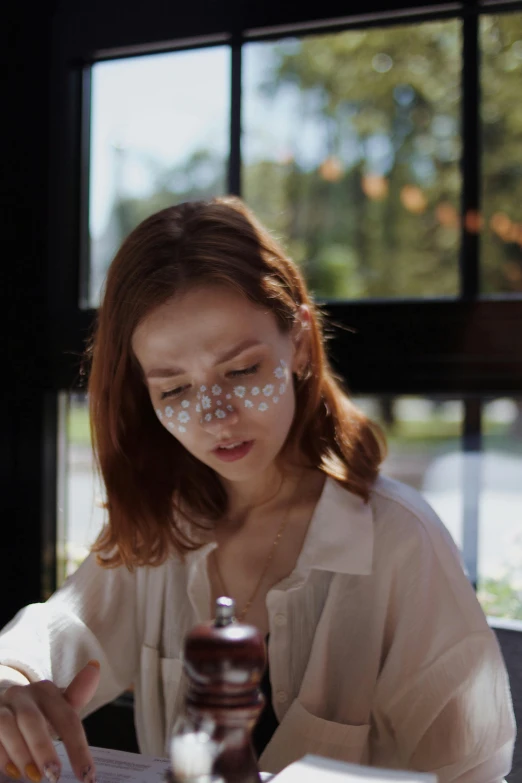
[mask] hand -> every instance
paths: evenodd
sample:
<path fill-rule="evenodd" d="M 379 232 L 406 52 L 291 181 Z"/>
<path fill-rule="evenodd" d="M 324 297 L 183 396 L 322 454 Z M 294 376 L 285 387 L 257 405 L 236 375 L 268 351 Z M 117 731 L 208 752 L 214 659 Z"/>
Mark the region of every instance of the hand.
<path fill-rule="evenodd" d="M 44 775 L 50 783 L 56 783 L 61 773 L 61 765 L 53 743 L 53 734 L 60 737 L 64 744 L 74 772 L 82 783 L 95 783 L 95 768 L 83 727 L 78 715 L 79 710 L 90 701 L 99 684 L 99 663 L 91 660 L 74 678 L 65 690 L 58 689 L 51 681 L 43 681 L 22 685 L 13 684 L 0 694 L 0 769 L 14 779 L 22 777 L 38 783 Z"/>

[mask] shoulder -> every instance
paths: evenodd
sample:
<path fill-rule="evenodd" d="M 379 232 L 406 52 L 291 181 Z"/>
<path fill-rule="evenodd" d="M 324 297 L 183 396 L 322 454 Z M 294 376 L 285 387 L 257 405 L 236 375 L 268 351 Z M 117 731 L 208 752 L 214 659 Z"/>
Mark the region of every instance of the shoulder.
<path fill-rule="evenodd" d="M 438 515 L 417 490 L 400 482 L 381 475 L 376 481 L 372 489 L 369 502 L 373 517 L 375 536 L 386 538 L 389 544 L 394 539 L 403 546 L 407 542 L 429 549 L 457 551 L 452 538 Z"/>
<path fill-rule="evenodd" d="M 385 477 L 380 477 L 375 484 L 370 500 L 373 518 L 374 540 L 373 562 L 374 572 L 387 576 L 388 583 L 392 582 L 414 602 L 431 614 L 435 613 L 436 607 L 444 621 L 450 623 L 450 617 L 458 617 L 467 631 L 487 630 L 485 618 L 465 571 L 461 554 L 443 523 L 434 510 L 415 489 Z"/>

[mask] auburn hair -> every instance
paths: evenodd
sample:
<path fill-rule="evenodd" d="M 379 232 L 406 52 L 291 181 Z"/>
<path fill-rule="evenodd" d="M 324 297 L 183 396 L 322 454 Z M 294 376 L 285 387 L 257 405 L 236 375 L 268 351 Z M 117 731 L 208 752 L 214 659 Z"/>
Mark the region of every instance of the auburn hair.
<path fill-rule="evenodd" d="M 313 302 L 297 266 L 239 198 L 229 196 L 171 206 L 147 218 L 127 236 L 109 268 L 103 298 L 86 358 L 90 364 L 88 388 L 93 449 L 106 490 L 108 522 L 93 547 L 102 566 L 126 565 L 129 569 L 142 565 L 160 565 L 173 551 L 181 555 L 202 545 L 198 527 L 212 528 L 227 512 L 227 496 L 215 472 L 191 455 L 158 421 L 131 344 L 134 331 L 147 314 L 172 297 L 198 285 L 223 284 L 238 289 L 255 304 L 271 310 L 281 331 L 291 330 L 300 304 L 310 309 L 310 357 L 304 378 L 294 378 L 297 411 L 286 442 L 298 448 L 310 465 L 317 468 L 366 501 L 386 450 L 381 431 L 353 404 L 329 365 L 325 350 L 321 314 Z"/>

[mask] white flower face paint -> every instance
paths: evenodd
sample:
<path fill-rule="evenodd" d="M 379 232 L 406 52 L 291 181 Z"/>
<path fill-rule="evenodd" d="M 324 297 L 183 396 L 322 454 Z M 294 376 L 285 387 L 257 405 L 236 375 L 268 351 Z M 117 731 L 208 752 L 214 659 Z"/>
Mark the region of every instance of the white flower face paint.
<path fill-rule="evenodd" d="M 233 386 L 228 392 L 218 383 L 213 384 L 207 393 L 207 385 L 202 385 L 195 390 L 195 401 L 191 402 L 185 394 L 183 399 L 172 402 L 163 409 L 157 407 L 155 412 L 159 420 L 172 432 L 178 434 L 186 434 L 189 422 L 194 422 L 201 424 L 209 423 L 215 420 L 225 420 L 231 413 L 240 409 L 231 402 L 235 399 L 238 405 L 242 402 L 241 406 L 248 411 L 264 413 L 269 409 L 271 403 L 278 404 L 281 396 L 286 392 L 290 378 L 290 374 L 287 363 L 281 359 L 271 374 L 280 381 L 276 389 L 277 384 L 269 382 L 261 386 L 257 385 L 249 387 L 242 385 Z M 250 398 L 255 398 L 262 395 L 262 401 L 257 404 Z M 191 415 L 191 405 L 198 416 Z M 229 402 L 225 405 L 222 398 Z M 175 416 L 176 422 L 171 421 Z"/>

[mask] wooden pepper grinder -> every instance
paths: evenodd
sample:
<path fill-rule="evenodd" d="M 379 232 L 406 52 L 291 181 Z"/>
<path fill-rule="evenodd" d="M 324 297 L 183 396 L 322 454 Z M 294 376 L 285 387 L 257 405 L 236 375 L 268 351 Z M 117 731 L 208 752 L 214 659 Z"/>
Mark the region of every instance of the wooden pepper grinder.
<path fill-rule="evenodd" d="M 214 622 L 198 625 L 186 636 L 184 651 L 184 667 L 188 680 L 185 702 L 185 721 L 195 729 L 197 735 L 208 738 L 207 742 L 200 745 L 201 749 L 211 747 L 213 754 L 209 780 L 219 779 L 226 783 L 260 783 L 260 777 L 251 742 L 251 733 L 265 702 L 259 688 L 266 662 L 265 647 L 261 633 L 255 627 L 235 622 L 235 602 L 230 597 L 217 598 Z M 176 757 L 176 730 L 171 745 L 174 774 L 179 766 Z"/>

